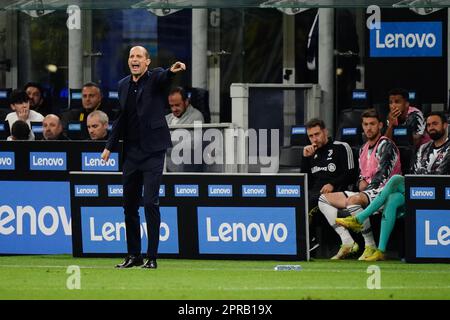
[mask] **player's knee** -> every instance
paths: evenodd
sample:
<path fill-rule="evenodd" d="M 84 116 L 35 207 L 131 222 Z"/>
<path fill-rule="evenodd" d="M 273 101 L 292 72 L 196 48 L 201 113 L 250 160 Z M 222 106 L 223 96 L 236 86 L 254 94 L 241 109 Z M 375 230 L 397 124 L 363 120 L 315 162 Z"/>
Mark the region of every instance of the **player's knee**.
<path fill-rule="evenodd" d="M 356 194 L 358 195 L 354 195 L 348 198 L 347 205 L 347 206 L 352 205 L 364 205 L 364 195 L 362 194 Z"/>

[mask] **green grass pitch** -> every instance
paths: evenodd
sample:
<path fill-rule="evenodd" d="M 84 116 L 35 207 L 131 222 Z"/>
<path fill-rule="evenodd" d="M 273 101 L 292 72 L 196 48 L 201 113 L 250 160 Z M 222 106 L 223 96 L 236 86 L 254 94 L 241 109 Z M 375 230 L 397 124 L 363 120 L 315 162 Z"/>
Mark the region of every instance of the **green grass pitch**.
<path fill-rule="evenodd" d="M 157 270 L 148 270 L 137 268 L 117 270 L 112 267 L 122 259 L 96 258 L 75 258 L 64 254 L 55 256 L 0 256 L 0 299 L 161 299 L 165 300 L 256 299 L 285 299 L 289 300 L 320 299 L 450 299 L 450 264 L 408 264 L 397 261 L 385 261 L 370 264 L 353 260 L 340 261 L 317 260 L 309 262 L 194 260 L 159 259 Z M 67 282 L 75 283 L 66 269 L 72 265 L 79 266 L 81 289 L 67 289 Z M 367 268 L 372 265 L 378 266 L 380 271 L 380 289 L 368 289 L 367 283 L 374 285 L 372 274 Z M 301 264 L 302 271 L 273 271 L 276 264 Z"/>

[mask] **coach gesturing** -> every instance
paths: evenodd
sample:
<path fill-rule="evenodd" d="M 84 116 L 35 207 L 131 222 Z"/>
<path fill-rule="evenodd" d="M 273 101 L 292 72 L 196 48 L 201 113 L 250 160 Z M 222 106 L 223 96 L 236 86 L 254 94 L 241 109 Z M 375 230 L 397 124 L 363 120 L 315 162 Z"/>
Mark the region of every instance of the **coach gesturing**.
<path fill-rule="evenodd" d="M 123 136 L 123 203 L 125 218 L 128 254 L 124 261 L 115 267 L 120 268 L 128 268 L 141 265 L 145 268 L 156 269 L 157 265 L 156 259 L 159 241 L 160 215 L 159 206 L 159 188 L 163 170 L 165 151 L 171 144 L 170 133 L 165 118 L 164 107 L 166 103 L 169 86 L 174 74 L 186 70 L 185 64 L 177 61 L 168 69 L 157 68 L 148 70 L 151 60 L 148 52 L 144 47 L 136 46 L 129 51 L 128 63 L 131 74 L 120 81 L 118 85 L 120 106 L 121 112 L 113 125 L 110 137 L 102 154 L 102 159 L 107 162 L 111 152 L 117 144 L 120 137 Z M 147 255 L 148 260 L 144 263 L 141 250 L 140 220 L 138 211 L 143 185 L 144 187 L 144 206 L 147 225 L 148 244 Z"/>

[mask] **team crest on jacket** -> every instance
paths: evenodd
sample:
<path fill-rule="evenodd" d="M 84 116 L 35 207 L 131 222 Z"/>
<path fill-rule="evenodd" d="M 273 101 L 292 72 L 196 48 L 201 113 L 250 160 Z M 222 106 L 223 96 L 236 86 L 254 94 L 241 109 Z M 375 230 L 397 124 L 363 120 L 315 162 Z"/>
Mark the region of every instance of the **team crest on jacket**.
<path fill-rule="evenodd" d="M 334 163 L 330 163 L 329 165 L 328 163 L 328 171 L 330 172 L 334 172 L 336 169 L 336 165 Z"/>

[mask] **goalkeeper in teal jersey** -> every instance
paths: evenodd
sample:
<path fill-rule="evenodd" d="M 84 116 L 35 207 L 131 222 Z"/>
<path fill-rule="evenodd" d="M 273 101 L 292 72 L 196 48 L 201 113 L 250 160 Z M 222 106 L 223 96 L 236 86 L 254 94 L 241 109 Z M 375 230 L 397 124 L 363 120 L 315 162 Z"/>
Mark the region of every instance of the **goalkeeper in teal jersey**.
<path fill-rule="evenodd" d="M 361 212 L 355 216 L 351 216 L 344 218 L 337 218 L 335 223 L 354 231 L 361 231 L 363 226 L 363 222 L 380 209 L 384 205 L 381 224 L 380 238 L 378 248 L 374 253 L 363 260 L 368 261 L 373 261 L 384 260 L 387 244 L 397 218 L 402 217 L 405 213 L 405 186 L 404 177 L 400 175 L 394 175 L 387 183 L 379 195 Z M 448 125 L 447 120 L 443 114 L 438 112 L 433 112 L 427 117 L 426 124 L 426 129 L 432 140 L 422 145 L 419 149 L 413 164 L 413 174 L 425 174 L 450 175 L 450 140 L 447 133 Z"/>

